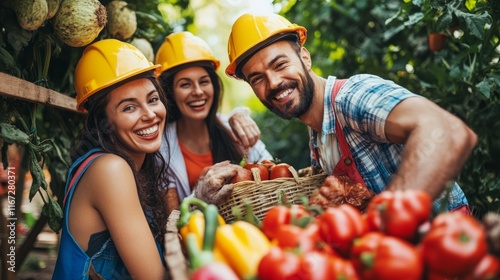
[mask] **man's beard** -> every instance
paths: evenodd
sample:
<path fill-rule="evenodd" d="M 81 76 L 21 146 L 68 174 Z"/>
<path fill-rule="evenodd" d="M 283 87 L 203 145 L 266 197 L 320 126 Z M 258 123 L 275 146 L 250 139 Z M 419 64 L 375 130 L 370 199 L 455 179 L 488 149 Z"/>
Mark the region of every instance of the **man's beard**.
<path fill-rule="evenodd" d="M 271 91 L 267 98 L 265 102 L 262 102 L 270 111 L 282 118 L 287 119 L 297 118 L 301 116 L 306 113 L 311 106 L 314 94 L 314 86 L 312 78 L 310 74 L 306 71 L 304 71 L 305 75 L 301 77 L 303 88 L 298 87 L 297 81 L 293 81 L 286 84 L 282 84 L 277 88 Z M 284 108 L 280 111 L 278 108 L 274 107 L 272 102 L 275 96 L 287 88 L 296 88 L 299 92 L 299 102 L 297 106 L 293 107 L 293 101 L 290 101 L 284 104 Z"/>

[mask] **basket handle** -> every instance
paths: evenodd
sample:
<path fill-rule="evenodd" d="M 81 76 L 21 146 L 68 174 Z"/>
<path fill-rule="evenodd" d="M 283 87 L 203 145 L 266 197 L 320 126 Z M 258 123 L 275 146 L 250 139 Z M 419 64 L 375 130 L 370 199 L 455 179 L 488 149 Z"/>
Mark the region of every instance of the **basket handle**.
<path fill-rule="evenodd" d="M 252 168 L 251 169 L 251 170 L 254 180 L 256 184 L 260 184 L 261 183 L 260 170 L 258 168 L 254 167 Z"/>
<path fill-rule="evenodd" d="M 299 180 L 299 176 L 297 172 L 294 168 L 295 167 L 291 166 L 288 168 L 290 172 L 291 172 L 294 179 L 298 185 L 302 185 L 301 184 Z"/>

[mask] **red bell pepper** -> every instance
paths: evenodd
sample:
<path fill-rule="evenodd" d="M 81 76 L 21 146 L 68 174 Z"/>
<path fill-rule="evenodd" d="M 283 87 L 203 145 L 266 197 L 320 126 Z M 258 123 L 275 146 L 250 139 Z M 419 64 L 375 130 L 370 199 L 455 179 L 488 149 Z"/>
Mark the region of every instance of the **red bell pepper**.
<path fill-rule="evenodd" d="M 405 239 L 414 243 L 418 235 L 418 227 L 430 219 L 432 204 L 431 196 L 426 192 L 421 190 L 397 190 L 395 191 L 383 191 L 372 199 L 365 210 L 367 223 L 372 231 L 380 231 L 388 235 Z"/>
<path fill-rule="evenodd" d="M 500 278 L 500 259 L 491 254 L 486 254 L 476 266 L 473 271 L 473 272 L 468 275 L 464 277 L 460 278 L 460 280 L 494 280 Z"/>
<path fill-rule="evenodd" d="M 319 227 L 320 238 L 334 250 L 344 257 L 348 256 L 353 240 L 368 232 L 368 226 L 362 216 L 361 212 L 356 208 L 348 204 L 344 204 L 337 206 L 328 208 L 321 214 L 317 216 Z"/>
<path fill-rule="evenodd" d="M 332 256 L 327 254 L 315 251 L 311 251 L 304 254 L 300 257 L 300 267 L 296 279 L 321 280 L 327 280 L 336 279 L 333 274 L 333 261 Z"/>
<path fill-rule="evenodd" d="M 355 280 L 359 279 L 352 265 L 349 261 L 320 252 L 314 251 L 307 252 L 302 254 L 275 246 L 260 261 L 258 269 L 258 276 L 259 280 L 294 280 L 298 279 L 317 280 L 332 280 L 336 279 Z"/>
<path fill-rule="evenodd" d="M 445 277 L 459 277 L 471 273 L 481 260 L 487 253 L 487 246 L 486 232 L 479 221 L 472 216 L 458 212 L 445 212 L 436 216 L 432 222 L 431 227 L 423 238 L 421 242 L 423 258 L 426 266 L 429 270 Z"/>
<path fill-rule="evenodd" d="M 309 216 L 309 211 L 302 205 L 293 204 L 289 207 L 282 205 L 278 205 L 273 207 L 267 211 L 262 220 L 261 225 L 261 229 L 268 238 L 271 239 L 277 237 L 277 233 L 280 226 L 290 224 L 296 224 L 299 219 Z"/>
<path fill-rule="evenodd" d="M 331 279 L 348 280 L 356 280 L 361 279 L 356 271 L 354 266 L 351 260 L 333 256 L 331 258 L 333 265 L 332 270 L 333 268 L 332 276 L 334 277 Z"/>
<path fill-rule="evenodd" d="M 317 251 L 324 252 L 330 254 L 335 255 L 335 252 L 320 238 L 319 231 L 319 225 L 316 221 L 303 228 L 292 224 L 281 225 L 277 231 L 277 236 L 272 240 L 280 247 L 286 249 L 296 250 L 303 253 L 311 251 Z"/>
<path fill-rule="evenodd" d="M 270 250 L 260 261 L 258 267 L 258 276 L 259 280 L 274 280 L 278 279 L 280 280 L 295 279 L 300 267 L 300 261 L 298 256 L 294 253 L 290 251 L 284 250 L 280 247 L 274 246 Z"/>

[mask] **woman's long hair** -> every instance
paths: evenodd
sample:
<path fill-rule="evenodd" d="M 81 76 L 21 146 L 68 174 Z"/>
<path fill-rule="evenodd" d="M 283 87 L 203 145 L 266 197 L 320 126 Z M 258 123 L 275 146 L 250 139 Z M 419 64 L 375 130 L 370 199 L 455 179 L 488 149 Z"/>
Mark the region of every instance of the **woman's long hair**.
<path fill-rule="evenodd" d="M 159 151 L 151 154 L 146 154 L 145 160 L 139 171 L 135 172 L 132 161 L 124 152 L 125 148 L 118 139 L 113 127 L 109 123 L 108 118 L 105 112 L 105 108 L 109 101 L 109 92 L 111 89 L 107 88 L 104 92 L 93 95 L 90 101 L 86 103 L 86 107 L 88 114 L 84 128 L 81 132 L 76 148 L 72 152 L 72 159 L 74 160 L 83 155 L 95 147 L 99 147 L 108 153 L 116 154 L 126 160 L 133 171 L 141 205 L 147 217 L 150 228 L 156 240 L 163 245 L 166 230 L 167 212 L 163 194 L 160 189 L 160 183 L 164 184 L 163 180 L 167 180 L 160 171 L 165 167 L 166 163 Z M 153 83 L 159 94 L 161 102 L 167 106 L 165 94 L 161 87 L 154 76 L 145 76 Z M 112 88 L 114 88 L 131 80 L 127 80 Z"/>
<path fill-rule="evenodd" d="M 213 102 L 208 115 L 204 122 L 206 122 L 210 137 L 211 150 L 214 163 L 220 162 L 225 160 L 229 160 L 233 163 L 238 163 L 242 160 L 242 155 L 238 148 L 237 144 L 233 141 L 228 130 L 219 119 L 217 115 L 221 102 L 223 94 L 223 83 L 213 67 L 203 67 L 207 72 L 211 80 L 214 90 Z M 170 122 L 178 121 L 182 116 L 182 115 L 175 101 L 173 84 L 175 73 L 168 73 L 168 75 L 164 72 L 159 78 L 161 85 L 166 93 L 168 106 L 167 113 L 167 121 Z"/>

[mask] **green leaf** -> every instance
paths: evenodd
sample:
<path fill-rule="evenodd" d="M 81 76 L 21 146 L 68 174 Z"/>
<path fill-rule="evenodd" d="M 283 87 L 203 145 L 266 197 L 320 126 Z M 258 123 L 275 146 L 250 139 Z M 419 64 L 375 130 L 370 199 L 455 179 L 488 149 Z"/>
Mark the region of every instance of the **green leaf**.
<path fill-rule="evenodd" d="M 445 10 L 447 11 L 441 15 L 438 19 L 436 23 L 436 30 L 434 31 L 441 31 L 445 30 L 450 27 L 451 24 L 453 19 L 453 15 L 449 10 Z"/>
<path fill-rule="evenodd" d="M 7 72 L 12 71 L 13 74 L 18 77 L 21 75 L 19 68 L 17 67 L 16 62 L 13 56 L 4 48 L 0 46 L 0 70 L 3 72 Z"/>
<path fill-rule="evenodd" d="M 461 23 L 466 26 L 468 31 L 474 36 L 480 39 L 483 39 L 485 34 L 485 25 L 492 22 L 491 16 L 486 12 L 484 12 L 480 15 L 472 14 L 463 12 L 455 9 L 455 14 Z"/>
<path fill-rule="evenodd" d="M 400 32 L 404 30 L 405 26 L 403 25 L 399 25 L 393 28 L 390 28 L 385 31 L 384 30 L 383 37 L 384 41 L 387 41 Z"/>
<path fill-rule="evenodd" d="M 449 73 L 450 77 L 457 79 L 461 78 L 461 71 L 462 73 L 460 66 L 456 65 L 452 65 L 454 66 L 451 66 Z"/>
<path fill-rule="evenodd" d="M 450 5 L 446 2 L 449 2 L 449 0 L 431 0 L 431 7 L 438 10 L 442 10 L 447 6 L 445 5 Z"/>
<path fill-rule="evenodd" d="M 61 229 L 63 213 L 61 208 L 57 202 L 50 196 L 48 196 L 49 198 L 49 203 L 44 204 L 42 208 L 42 214 L 46 216 L 48 219 L 48 224 L 51 229 L 55 232 L 57 232 Z"/>
<path fill-rule="evenodd" d="M 30 189 L 29 200 L 31 201 L 33 197 L 34 197 L 41 187 L 45 190 L 47 190 L 48 186 L 42 169 L 38 163 L 36 156 L 37 155 L 31 152 L 30 153 L 30 172 L 32 176 L 32 184 Z"/>
<path fill-rule="evenodd" d="M 420 12 L 416 12 L 418 13 L 411 14 L 408 19 L 404 24 L 404 26 L 409 27 L 418 23 L 424 18 L 424 14 Z"/>
<path fill-rule="evenodd" d="M 29 136 L 25 133 L 13 125 L 6 123 L 0 123 L 0 138 L 4 139 L 5 142 L 10 143 L 28 144 L 30 141 Z"/>
<path fill-rule="evenodd" d="M 480 82 L 481 83 L 476 84 L 477 89 L 487 98 L 489 99 L 491 95 L 492 89 L 494 85 L 489 79 L 486 79 Z"/>
<path fill-rule="evenodd" d="M 50 152 L 48 151 L 52 150 L 53 146 L 52 142 L 49 141 L 51 140 L 45 139 L 38 145 L 33 145 L 32 147 L 35 152 L 44 154 L 45 153 Z M 47 143 L 48 142 L 50 143 Z"/>

